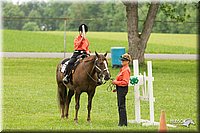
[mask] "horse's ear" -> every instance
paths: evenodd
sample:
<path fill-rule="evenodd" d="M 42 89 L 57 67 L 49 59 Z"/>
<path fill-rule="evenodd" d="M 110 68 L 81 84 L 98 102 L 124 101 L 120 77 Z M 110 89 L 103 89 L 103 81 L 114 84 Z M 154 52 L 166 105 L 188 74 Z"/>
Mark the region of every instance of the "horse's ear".
<path fill-rule="evenodd" d="M 107 52 L 103 55 L 106 57 L 107 56 Z"/>
<path fill-rule="evenodd" d="M 99 57 L 99 54 L 95 51 L 96 56 Z"/>

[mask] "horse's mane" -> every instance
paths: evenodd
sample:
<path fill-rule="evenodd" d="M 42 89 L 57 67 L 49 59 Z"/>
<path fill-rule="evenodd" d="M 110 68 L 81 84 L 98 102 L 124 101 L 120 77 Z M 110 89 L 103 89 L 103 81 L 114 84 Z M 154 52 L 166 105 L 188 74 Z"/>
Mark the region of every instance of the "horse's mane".
<path fill-rule="evenodd" d="M 88 57 L 83 60 L 84 61 L 86 62 L 91 61 L 95 59 L 96 55 L 92 55 Z"/>

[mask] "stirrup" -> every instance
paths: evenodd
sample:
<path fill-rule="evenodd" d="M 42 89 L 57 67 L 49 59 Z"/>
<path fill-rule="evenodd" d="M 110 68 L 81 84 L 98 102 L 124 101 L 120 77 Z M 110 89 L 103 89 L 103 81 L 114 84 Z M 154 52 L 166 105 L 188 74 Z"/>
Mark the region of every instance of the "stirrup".
<path fill-rule="evenodd" d="M 68 77 L 69 79 L 69 76 L 67 74 L 63 79 L 64 84 L 65 83 L 68 83 L 69 81 Z"/>

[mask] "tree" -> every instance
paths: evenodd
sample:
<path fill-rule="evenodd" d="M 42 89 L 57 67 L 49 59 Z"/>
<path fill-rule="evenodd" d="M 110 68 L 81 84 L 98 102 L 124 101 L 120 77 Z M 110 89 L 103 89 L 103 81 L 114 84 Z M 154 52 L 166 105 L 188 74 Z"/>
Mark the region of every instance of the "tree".
<path fill-rule="evenodd" d="M 3 5 L 3 16 L 12 17 L 20 17 L 24 16 L 24 12 L 20 11 L 20 9 L 18 5 L 13 5 L 12 3 L 8 2 L 9 3 L 4 2 Z M 21 21 L 4 21 L 4 26 L 7 30 L 7 28 L 10 29 L 15 29 L 20 30 L 22 28 L 23 24 L 23 22 Z"/>
<path fill-rule="evenodd" d="M 63 18 L 61 17 L 69 17 L 67 16 L 68 10 L 68 9 L 71 4 L 66 2 L 50 2 L 46 3 L 46 8 L 44 9 L 43 16 L 45 18 L 56 18 L 54 17 L 58 18 L 57 17 Z M 47 25 L 48 25 L 49 29 L 51 27 L 52 29 L 50 30 L 63 30 L 64 28 L 64 21 L 62 20 L 44 20 L 46 21 L 42 21 Z"/>
<path fill-rule="evenodd" d="M 98 19 L 101 18 L 103 18 L 101 6 L 103 5 L 101 4 L 95 4 L 87 3 L 89 4 L 77 3 L 73 3 L 69 8 L 68 17 L 73 19 L 69 20 L 67 26 L 68 30 L 70 28 L 73 30 L 77 31 L 77 27 L 82 23 L 87 23 L 85 24 L 89 25 L 89 30 L 92 31 L 101 31 L 103 26 L 104 26 L 103 23 L 102 19 Z M 87 20 L 88 19 L 90 20 Z M 94 21 L 91 21 L 92 20 Z"/>
<path fill-rule="evenodd" d="M 125 6 L 121 3 L 105 3 L 101 5 L 102 15 L 101 19 L 102 17 L 103 27 L 102 25 L 101 30 L 107 31 L 122 32 L 126 31 L 126 17 Z"/>
<path fill-rule="evenodd" d="M 48 30 L 64 30 L 64 23 L 62 19 L 58 20 L 54 19 L 44 19 L 47 18 L 60 18 L 64 17 L 71 18 L 67 20 L 67 30 L 73 30 L 77 31 L 77 27 L 80 23 L 84 23 L 88 24 L 90 31 L 99 31 L 122 32 L 127 31 L 126 6 L 121 2 L 96 2 L 89 3 L 85 4 L 81 3 L 55 2 L 51 1 L 52 2 L 31 1 L 14 4 L 11 2 L 6 1 L 2 3 L 3 11 L 3 16 L 10 19 L 4 19 L 4 29 L 22 29 L 25 23 L 30 22 L 36 22 L 40 26 L 44 26 L 48 27 Z M 195 3 L 187 3 L 186 5 L 182 2 L 178 2 L 170 3 L 166 2 L 161 4 L 156 16 L 156 21 L 153 27 L 152 32 L 163 33 L 191 33 L 195 34 L 197 31 L 197 23 L 188 23 L 182 22 L 184 18 L 179 16 L 185 16 L 185 20 L 185 21 L 194 22 L 196 21 L 196 11 Z M 144 25 L 144 21 L 146 18 L 150 5 L 150 3 L 138 2 L 138 14 L 139 18 L 138 27 L 138 33 L 142 32 Z M 12 19 L 14 17 L 29 17 L 44 18 L 42 19 Z M 179 22 L 166 22 L 169 21 L 175 21 L 179 18 Z M 188 18 L 188 15 L 192 17 Z M 93 20 L 87 20 L 91 18 Z"/>
<path fill-rule="evenodd" d="M 39 31 L 40 30 L 36 22 L 27 22 L 23 27 L 22 29 L 24 30 L 31 31 Z"/>
<path fill-rule="evenodd" d="M 31 11 L 28 16 L 28 17 L 32 18 L 36 17 L 37 18 L 41 18 L 41 17 L 40 13 L 36 10 L 31 10 Z M 37 26 L 41 25 L 41 20 L 37 19 L 36 20 L 32 20 L 32 22 L 35 22 L 35 24 L 39 25 Z"/>
<path fill-rule="evenodd" d="M 153 29 L 153 27 L 158 11 L 162 11 L 162 13 L 158 16 L 161 21 L 161 23 L 157 25 L 154 31 L 155 31 L 157 27 L 157 30 L 164 32 L 173 33 L 195 33 L 195 27 L 196 26 L 192 25 L 186 27 L 184 23 L 184 22 L 190 18 L 192 14 L 191 12 L 187 12 L 188 4 L 190 7 L 190 11 L 196 10 L 196 8 L 195 7 L 191 8 L 191 4 L 184 3 L 178 4 L 180 3 L 165 3 L 159 4 L 161 3 L 157 1 L 153 1 L 147 5 L 150 5 L 142 28 L 138 26 L 139 19 L 138 14 L 138 1 L 136 0 L 135 1 L 129 0 L 122 0 L 122 1 L 126 8 L 128 38 L 129 48 L 129 52 L 133 59 L 138 59 L 140 63 L 144 63 L 144 56 L 145 50 L 147 46 L 147 42 Z M 176 22 L 177 23 L 170 23 L 170 25 L 164 26 L 163 25 L 163 21 L 162 23 L 163 18 Z M 197 4 L 193 3 L 193 5 L 194 5 L 198 8 Z M 141 33 L 140 33 L 138 29 L 140 29 Z M 160 6 L 160 10 L 158 10 L 159 8 Z"/>
<path fill-rule="evenodd" d="M 138 3 L 137 1 L 125 0 L 127 1 L 122 1 L 125 6 L 126 6 L 127 20 L 127 27 L 128 37 L 129 49 L 129 53 L 132 57 L 132 59 L 138 59 L 139 63 L 143 63 L 144 61 L 144 55 L 147 44 L 147 42 L 150 36 L 156 16 L 160 3 L 156 1 L 152 1 L 150 5 L 146 19 L 141 33 L 139 33 L 138 28 L 138 20 L 139 22 L 138 13 Z"/>

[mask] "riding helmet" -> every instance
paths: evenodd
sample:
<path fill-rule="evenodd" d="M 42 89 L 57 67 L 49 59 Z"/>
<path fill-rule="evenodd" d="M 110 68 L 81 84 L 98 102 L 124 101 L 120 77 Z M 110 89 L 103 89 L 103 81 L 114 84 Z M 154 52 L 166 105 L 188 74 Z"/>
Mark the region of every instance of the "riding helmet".
<path fill-rule="evenodd" d="M 80 32 L 84 31 L 82 29 L 82 25 L 84 25 L 85 29 L 85 33 L 86 32 L 88 31 L 88 26 L 86 24 L 81 24 L 79 27 L 79 32 L 82 31 Z"/>

